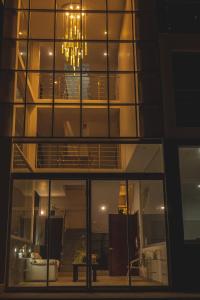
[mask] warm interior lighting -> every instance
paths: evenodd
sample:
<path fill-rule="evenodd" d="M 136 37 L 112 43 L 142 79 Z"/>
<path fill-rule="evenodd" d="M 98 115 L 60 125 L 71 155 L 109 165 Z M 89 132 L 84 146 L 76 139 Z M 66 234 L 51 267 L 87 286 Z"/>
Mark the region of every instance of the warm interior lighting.
<path fill-rule="evenodd" d="M 50 55 L 48 56 L 53 56 L 53 52 L 51 51 L 50 50 L 48 54 Z"/>
<path fill-rule="evenodd" d="M 101 206 L 101 211 L 106 211 L 106 206 L 104 205 Z"/>
<path fill-rule="evenodd" d="M 86 39 L 86 14 L 84 13 L 79 12 L 75 11 L 81 9 L 79 3 L 71 3 L 69 6 L 69 4 L 65 6 L 65 9 L 70 11 L 64 14 L 64 39 L 69 40 L 62 44 L 62 53 L 65 57 L 68 64 L 75 70 L 80 67 L 80 60 L 84 58 L 87 54 L 87 44 L 86 42 L 82 42 L 80 41 Z"/>

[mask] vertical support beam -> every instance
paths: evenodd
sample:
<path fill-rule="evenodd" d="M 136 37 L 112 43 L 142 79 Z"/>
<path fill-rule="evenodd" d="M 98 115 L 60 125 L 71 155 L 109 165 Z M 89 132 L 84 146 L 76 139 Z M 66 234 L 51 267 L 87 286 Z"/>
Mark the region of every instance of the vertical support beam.
<path fill-rule="evenodd" d="M 164 140 L 164 151 L 165 173 L 166 193 L 167 197 L 166 206 L 167 204 L 168 220 L 168 233 L 169 237 L 168 241 L 169 255 L 169 263 L 170 268 L 169 273 L 169 278 L 172 289 L 177 290 L 183 290 L 184 274 L 183 268 L 184 264 L 183 245 L 183 236 L 182 215 L 181 194 L 180 190 L 179 171 L 178 154 L 177 147 L 175 142 L 171 140 Z"/>

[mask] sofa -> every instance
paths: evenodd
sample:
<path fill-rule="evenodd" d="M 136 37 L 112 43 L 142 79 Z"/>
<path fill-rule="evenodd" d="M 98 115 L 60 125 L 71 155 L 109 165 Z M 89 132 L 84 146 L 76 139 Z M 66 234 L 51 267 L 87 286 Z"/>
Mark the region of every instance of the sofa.
<path fill-rule="evenodd" d="M 25 281 L 46 281 L 47 279 L 47 259 L 38 259 L 28 258 L 27 260 L 26 258 L 25 277 Z M 58 260 L 50 259 L 49 262 L 49 275 L 48 277 L 49 281 L 57 281 L 58 277 L 59 262 Z"/>

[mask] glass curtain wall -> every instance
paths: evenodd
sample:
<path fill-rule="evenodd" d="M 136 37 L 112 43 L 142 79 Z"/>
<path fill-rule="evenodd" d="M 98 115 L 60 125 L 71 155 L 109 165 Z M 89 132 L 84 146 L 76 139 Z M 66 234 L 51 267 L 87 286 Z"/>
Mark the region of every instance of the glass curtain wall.
<path fill-rule="evenodd" d="M 159 117 L 160 113 L 159 103 L 160 99 L 159 92 L 158 57 L 156 50 L 155 35 L 155 26 L 143 20 L 151 20 L 153 16 L 151 10 L 141 10 L 137 1 L 125 0 L 103 0 L 99 1 L 79 0 L 48 0 L 44 1 L 34 0 L 7 0 L 5 8 L 4 31 L 4 49 L 2 65 L 3 77 L 1 82 L 6 87 L 2 98 L 4 102 L 9 103 L 8 109 L 13 110 L 13 128 L 12 135 L 16 137 L 124 137 L 159 136 L 157 131 L 160 127 Z"/>
<path fill-rule="evenodd" d="M 163 196 L 163 185 L 162 180 L 93 180 L 88 182 L 83 180 L 38 180 L 16 179 L 13 183 L 12 210 L 9 255 L 8 283 L 10 287 L 43 287 L 47 286 L 54 287 L 104 287 L 167 286 L 168 282 L 168 271 L 166 238 L 165 215 L 166 208 Z"/>

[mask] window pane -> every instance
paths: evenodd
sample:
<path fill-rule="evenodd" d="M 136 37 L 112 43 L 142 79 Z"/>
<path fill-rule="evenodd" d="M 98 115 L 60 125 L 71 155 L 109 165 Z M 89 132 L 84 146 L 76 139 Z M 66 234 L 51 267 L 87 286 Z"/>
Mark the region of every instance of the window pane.
<path fill-rule="evenodd" d="M 85 181 L 68 181 L 58 180 L 51 182 L 51 205 L 49 225 L 49 268 L 50 286 L 86 286 L 87 257 L 87 251 L 86 249 L 87 245 L 86 218 L 86 187 Z M 56 278 L 51 278 L 54 274 L 54 269 L 55 267 L 53 263 L 56 263 L 57 269 Z"/>
<path fill-rule="evenodd" d="M 58 106 L 54 108 L 54 136 L 59 137 L 75 137 L 80 136 L 80 106 L 78 105 L 70 106 Z"/>
<path fill-rule="evenodd" d="M 52 102 L 53 94 L 53 74 L 51 73 L 47 73 L 41 72 L 43 73 L 32 72 L 28 72 L 27 77 L 26 98 L 26 102 L 32 103 L 34 102 L 38 103 L 39 102 L 45 103 Z"/>
<path fill-rule="evenodd" d="M 81 62 L 80 55 L 78 55 L 78 51 L 77 53 L 75 49 L 77 46 L 77 42 L 70 42 L 64 41 L 66 42 L 57 42 L 55 45 L 55 69 L 61 71 L 70 72 L 76 71 L 76 72 L 80 71 L 80 66 Z M 78 48 L 80 52 L 82 49 L 82 43 L 80 42 L 78 42 Z M 70 55 L 69 56 L 67 50 L 72 51 L 71 53 L 70 51 L 71 55 L 73 51 L 74 55 L 76 52 L 76 56 Z M 66 48 L 66 52 L 62 50 Z"/>
<path fill-rule="evenodd" d="M 52 144 L 41 143 L 37 144 L 18 144 L 15 146 L 23 151 L 16 151 L 13 157 L 14 173 L 18 170 L 18 165 L 26 166 L 31 158 L 36 164 L 36 170 L 39 172 L 53 172 L 55 171 L 68 172 L 80 170 L 86 172 L 111 172 L 116 171 L 119 173 L 128 172 L 145 173 L 163 173 L 164 171 L 163 163 L 162 146 L 158 144 L 128 144 L 74 144 L 64 143 Z M 32 152 L 27 150 L 24 153 L 24 149 L 32 149 Z M 31 156 L 27 156 L 28 151 Z"/>
<path fill-rule="evenodd" d="M 200 206 L 199 202 L 200 184 L 200 164 L 199 157 L 200 151 L 199 147 L 181 147 L 179 150 L 180 177 L 181 183 L 182 206 L 183 212 L 184 237 L 185 241 L 194 241 L 199 242 L 200 238 L 200 216 L 199 212 Z"/>
<path fill-rule="evenodd" d="M 46 1 L 48 0 L 43 1 L 39 0 L 30 0 L 30 5 L 31 9 L 52 9 L 53 11 L 54 7 L 55 0 L 50 0 Z"/>
<path fill-rule="evenodd" d="M 89 42 L 86 44 L 87 48 L 87 55 L 84 56 L 82 62 L 82 69 L 85 71 L 106 71 L 107 69 L 107 48 L 106 43 L 99 43 Z"/>
<path fill-rule="evenodd" d="M 133 47 L 132 43 L 109 43 L 109 70 L 114 71 L 132 71 L 134 70 L 133 55 Z"/>
<path fill-rule="evenodd" d="M 83 2 L 83 9 L 86 10 L 106 10 L 106 0 L 100 0 L 96 1 L 92 0 L 82 0 Z"/>
<path fill-rule="evenodd" d="M 46 12 L 31 12 L 30 17 L 30 32 L 29 34 L 30 38 L 39 39 L 53 39 L 54 35 L 54 13 Z"/>
<path fill-rule="evenodd" d="M 136 137 L 137 135 L 137 125 L 136 112 L 136 108 L 131 106 L 120 106 L 122 107 L 116 106 L 112 106 L 110 109 L 110 122 L 111 136 L 114 137 Z"/>
<path fill-rule="evenodd" d="M 53 68 L 54 48 L 54 47 L 53 43 L 49 42 L 31 41 L 30 40 L 28 49 L 29 53 L 28 64 L 28 69 L 31 70 L 52 70 Z"/>
<path fill-rule="evenodd" d="M 79 100 L 80 102 L 80 74 L 78 73 L 57 73 L 55 74 L 54 89 L 54 95 L 55 101 L 59 101 L 59 99 L 66 100 Z"/>
<path fill-rule="evenodd" d="M 107 137 L 108 135 L 108 110 L 106 106 L 85 106 L 84 105 L 82 115 L 83 113 L 82 133 L 83 137 Z"/>
<path fill-rule="evenodd" d="M 106 73 L 101 74 L 91 73 L 83 73 L 82 76 L 82 97 L 83 101 L 92 100 L 105 100 L 107 103 L 108 99 L 108 92 L 107 81 L 108 77 Z"/>
<path fill-rule="evenodd" d="M 132 30 L 133 26 L 133 18 L 131 13 L 121 14 L 123 13 L 117 14 L 119 13 L 109 13 L 108 16 L 108 38 L 111 40 L 132 40 L 133 38 L 133 34 Z"/>
<path fill-rule="evenodd" d="M 109 99 L 112 101 L 116 101 L 124 103 L 132 102 L 135 103 L 136 101 L 136 95 L 135 95 L 137 87 L 135 86 L 136 84 L 136 78 L 134 74 L 125 73 L 121 73 L 111 74 L 110 72 L 109 77 L 109 87 L 110 85 L 109 91 L 110 95 Z"/>
<path fill-rule="evenodd" d="M 132 10 L 132 0 L 108 0 L 108 9 L 111 10 L 121 10 L 119 11 L 128 10 Z"/>
<path fill-rule="evenodd" d="M 168 276 L 167 257 L 166 240 L 165 217 L 165 211 L 163 191 L 163 185 L 162 181 L 138 181 L 129 181 L 128 188 L 129 210 L 130 217 L 131 219 L 129 223 L 129 236 L 130 270 L 131 282 L 132 286 L 159 286 L 168 284 Z"/>
<path fill-rule="evenodd" d="M 13 185 L 12 202 L 12 214 L 11 229 L 10 244 L 9 267 L 9 286 L 27 287 L 28 286 L 47 286 L 47 250 L 45 246 L 46 236 L 46 229 L 48 209 L 48 196 L 49 192 L 48 187 L 48 181 L 22 180 L 15 180 Z"/>
<path fill-rule="evenodd" d="M 92 201 L 91 205 L 92 217 L 92 231 L 91 236 L 92 240 L 91 267 L 93 276 L 92 281 L 92 286 L 125 286 L 129 284 L 129 279 L 127 270 L 128 262 L 128 243 L 127 239 L 128 227 L 128 218 L 127 211 L 123 214 L 121 212 L 121 208 L 127 208 L 127 200 L 125 192 L 126 190 L 125 182 L 121 181 L 92 181 Z M 95 281 L 94 274 L 97 269 L 97 281 Z"/>

